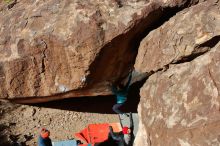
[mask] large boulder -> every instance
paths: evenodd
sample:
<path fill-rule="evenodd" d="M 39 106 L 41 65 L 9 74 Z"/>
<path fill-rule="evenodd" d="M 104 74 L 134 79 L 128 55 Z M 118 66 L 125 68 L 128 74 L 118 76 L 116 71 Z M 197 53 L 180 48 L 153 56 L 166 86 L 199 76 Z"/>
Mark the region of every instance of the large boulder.
<path fill-rule="evenodd" d="M 162 145 L 169 146 L 173 145 L 178 146 L 190 146 L 194 145 L 219 146 L 220 142 L 220 69 L 220 6 L 219 2 L 215 3 L 209 1 L 194 6 L 179 13 L 162 26 L 149 34 L 141 44 L 135 66 L 137 71 L 146 72 L 154 71 L 141 89 L 141 98 L 139 106 L 140 127 L 135 142 L 135 146 L 157 146 Z"/>
<path fill-rule="evenodd" d="M 142 0 L 107 0 L 103 1 L 91 0 L 49 0 L 45 1 L 35 0 L 16 0 L 8 4 L 4 1 L 0 3 L 0 36 L 0 74 L 1 86 L 0 90 L 1 98 L 10 99 L 17 99 L 24 102 L 39 102 L 64 98 L 82 96 L 90 96 L 111 94 L 108 87 L 108 82 L 113 82 L 126 75 L 133 63 L 137 52 L 136 47 L 138 43 L 139 35 L 148 27 L 162 16 L 163 8 L 170 7 L 180 7 L 198 1 L 194 0 L 187 1 L 183 0 L 174 1 L 172 0 L 163 1 L 165 0 L 150 1 Z"/>
<path fill-rule="evenodd" d="M 135 69 L 140 72 L 148 72 L 155 71 L 166 68 L 166 65 L 187 61 L 188 61 L 201 54 L 208 51 L 211 47 L 212 43 L 219 40 L 217 37 L 220 35 L 219 18 L 218 19 L 219 14 L 218 7 L 211 4 L 215 2 L 211 2 L 208 6 L 206 6 L 207 2 L 192 8 L 183 10 L 179 14 L 157 29 L 153 31 L 141 42 L 135 64 Z"/>

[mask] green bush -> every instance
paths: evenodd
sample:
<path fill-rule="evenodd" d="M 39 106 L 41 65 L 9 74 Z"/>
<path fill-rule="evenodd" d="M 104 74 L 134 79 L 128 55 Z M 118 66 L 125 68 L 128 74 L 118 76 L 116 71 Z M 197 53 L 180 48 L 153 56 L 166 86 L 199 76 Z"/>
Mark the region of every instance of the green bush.
<path fill-rule="evenodd" d="M 12 2 L 12 0 L 4 0 L 4 2 L 8 3 Z"/>

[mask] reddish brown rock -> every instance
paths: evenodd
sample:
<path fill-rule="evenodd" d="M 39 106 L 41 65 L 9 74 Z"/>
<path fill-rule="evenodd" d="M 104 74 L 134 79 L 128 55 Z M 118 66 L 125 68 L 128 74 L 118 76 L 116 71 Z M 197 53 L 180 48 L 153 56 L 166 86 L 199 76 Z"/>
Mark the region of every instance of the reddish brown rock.
<path fill-rule="evenodd" d="M 73 1 L 69 0 L 49 0 L 45 1 L 33 0 L 19 0 L 10 6 L 3 2 L 0 3 L 1 12 L 0 19 L 0 53 L 0 77 L 1 83 L 0 93 L 2 98 L 23 100 L 24 98 L 28 100 L 22 102 L 38 102 L 78 96 L 90 96 L 110 94 L 108 87 L 108 82 L 113 82 L 122 76 L 125 76 L 134 61 L 136 53 L 136 38 L 138 38 L 140 33 L 157 20 L 162 14 L 162 9 L 166 7 L 178 7 L 186 4 L 186 0 L 170 1 L 161 0 L 153 2 L 144 0 L 132 0 L 124 1 L 106 0 L 101 2 L 96 0 L 92 0 L 88 1 L 80 0 Z M 34 97 L 30 101 L 28 97 Z"/>
<path fill-rule="evenodd" d="M 207 146 L 216 146 L 220 145 L 220 70 L 220 31 L 219 27 L 220 21 L 220 7 L 219 3 L 213 4 L 205 2 L 179 13 L 160 28 L 151 33 L 142 43 L 141 49 L 143 55 L 140 57 L 141 52 L 136 63 L 136 68 L 141 71 L 145 72 L 162 68 L 168 64 L 167 68 L 152 74 L 141 89 L 141 98 L 139 106 L 139 116 L 141 120 L 138 133 L 135 142 L 135 146 L 158 146 L 160 145 L 169 146 L 173 145 L 178 146 L 192 146 L 196 145 Z M 202 54 L 192 55 L 198 51 Z M 176 64 L 169 64 L 175 60 Z M 158 38 L 158 44 L 155 43 Z"/>
<path fill-rule="evenodd" d="M 209 45 L 210 42 L 215 41 L 216 37 L 220 35 L 219 18 L 219 12 L 218 7 L 213 6 L 211 3 L 207 4 L 208 3 L 204 3 L 199 5 L 194 8 L 186 9 L 178 13 L 176 17 L 172 18 L 165 24 L 154 31 L 153 31 L 142 41 L 139 49 L 137 58 L 135 64 L 135 69 L 140 72 L 146 72 L 155 71 L 163 68 L 167 65 L 171 63 L 176 63 L 179 61 L 184 61 L 191 56 L 195 56 L 209 50 L 209 47 L 202 47 Z"/>
<path fill-rule="evenodd" d="M 220 144 L 219 138 L 220 124 L 220 93 L 219 95 L 220 87 L 220 42 L 212 51 L 202 56 L 191 62 L 178 65 L 171 65 L 169 69 L 165 72 L 159 72 L 151 76 L 141 90 L 141 99 L 139 107 L 139 113 L 141 120 L 140 126 L 142 125 L 136 140 L 137 145 L 144 143 L 148 143 L 148 145 L 178 145 L 182 146 L 199 145 L 216 146 Z"/>

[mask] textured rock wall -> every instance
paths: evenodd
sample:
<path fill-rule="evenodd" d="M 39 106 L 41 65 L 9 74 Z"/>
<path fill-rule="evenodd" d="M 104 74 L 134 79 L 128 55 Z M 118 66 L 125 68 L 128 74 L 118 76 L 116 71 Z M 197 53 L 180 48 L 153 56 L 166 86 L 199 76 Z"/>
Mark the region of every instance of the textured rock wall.
<path fill-rule="evenodd" d="M 19 0 L 8 5 L 4 2 L 0 2 L 0 36 L 0 74 L 1 86 L 0 90 L 1 98 L 24 100 L 23 102 L 38 102 L 78 96 L 90 96 L 111 94 L 108 88 L 108 82 L 113 82 L 124 76 L 134 62 L 137 50 L 139 35 L 154 22 L 158 20 L 162 14 L 162 9 L 168 7 L 180 7 L 184 5 L 188 5 L 190 1 L 181 0 L 175 1 L 171 0 L 169 1 L 159 0 L 155 1 L 137 0 L 120 1 L 114 0 L 106 0 L 102 1 L 92 0 L 49 0 L 45 1 L 37 0 Z"/>
<path fill-rule="evenodd" d="M 219 22 L 218 15 L 218 11 L 216 7 L 213 13 L 208 9 L 212 9 L 213 6 L 206 7 L 201 5 L 195 7 L 195 11 L 193 8 L 185 10 L 179 14 L 174 19 L 170 19 L 168 23 L 166 23 L 155 31 L 152 31 L 141 43 L 136 60 L 135 64 L 135 68 L 140 72 L 145 72 L 156 71 L 164 67 L 169 64 L 176 63 L 179 61 L 185 61 L 191 57 L 208 51 L 212 46 L 208 46 L 213 42 L 217 41 L 220 34 Z"/>
<path fill-rule="evenodd" d="M 141 72 L 147 72 L 154 71 L 141 89 L 141 100 L 139 106 L 139 116 L 141 121 L 137 137 L 135 141 L 135 145 L 150 146 L 157 146 L 161 145 L 170 146 L 193 146 L 197 145 L 206 146 L 220 146 L 220 140 L 220 66 L 220 5 L 218 1 L 208 1 L 189 8 L 179 13 L 159 28 L 149 34 L 141 43 L 135 65 L 135 69 Z"/>
<path fill-rule="evenodd" d="M 138 110 L 140 118 L 139 129 L 135 144 L 140 146 L 171 145 L 189 146 L 193 145 L 216 146 L 220 145 L 220 98 L 219 94 L 220 86 L 220 26 L 220 5 L 218 0 L 201 1 L 195 6 L 185 9 L 158 28 L 149 33 L 143 40 L 138 48 L 139 42 L 155 23 L 164 20 L 160 17 L 166 13 L 166 8 L 179 8 L 198 3 L 198 0 L 105 0 L 101 1 L 93 0 L 19 0 L 8 4 L 0 1 L 0 98 L 15 100 L 19 102 L 40 102 L 65 98 L 83 96 L 91 96 L 111 94 L 108 83 L 116 81 L 125 75 L 135 62 L 135 68 L 138 73 L 147 74 L 152 74 L 141 89 L 141 99 Z"/>
<path fill-rule="evenodd" d="M 84 87 L 89 82 L 85 79 L 90 73 L 90 66 L 100 52 L 102 47 L 118 35 L 125 31 L 132 19 L 132 15 L 141 11 L 135 7 L 128 10 L 122 18 L 116 3 L 108 1 L 101 3 L 94 1 L 68 1 L 51 0 L 49 1 L 19 1 L 12 9 L 2 12 L 1 25 L 1 49 L 2 51 L 1 56 L 2 68 L 5 83 L 2 88 L 5 93 L 6 97 L 46 96 L 64 92 Z M 115 77 L 119 76 L 122 72 L 120 69 L 127 69 L 130 60 L 126 60 L 120 63 L 121 67 L 116 73 L 106 74 L 106 78 Z M 118 50 L 118 55 L 112 55 L 113 60 L 112 65 L 118 64 L 119 56 L 126 50 L 123 48 L 121 49 L 110 47 L 109 52 Z M 129 49 L 125 55 L 129 58 L 133 58 Z"/>

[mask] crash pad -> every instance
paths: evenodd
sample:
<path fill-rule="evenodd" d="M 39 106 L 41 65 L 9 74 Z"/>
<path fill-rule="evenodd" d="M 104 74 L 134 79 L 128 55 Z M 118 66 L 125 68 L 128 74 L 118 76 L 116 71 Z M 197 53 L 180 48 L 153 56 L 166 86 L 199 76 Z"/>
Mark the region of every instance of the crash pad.
<path fill-rule="evenodd" d="M 93 144 L 97 143 L 102 142 L 108 139 L 109 130 L 109 126 L 112 126 L 114 132 L 118 132 L 122 130 L 121 127 L 120 123 L 104 123 L 100 124 L 90 124 L 84 129 L 80 132 L 75 134 L 75 137 L 79 140 L 85 144 Z"/>
<path fill-rule="evenodd" d="M 52 142 L 52 145 L 55 146 L 77 146 L 77 144 L 76 140 L 68 140 L 64 141 Z"/>

